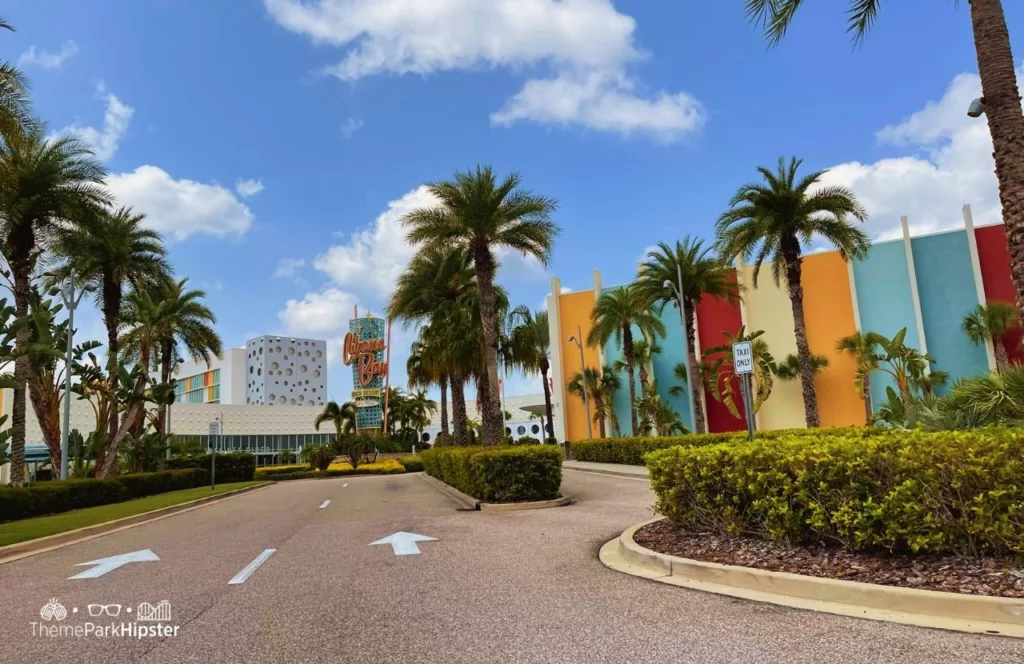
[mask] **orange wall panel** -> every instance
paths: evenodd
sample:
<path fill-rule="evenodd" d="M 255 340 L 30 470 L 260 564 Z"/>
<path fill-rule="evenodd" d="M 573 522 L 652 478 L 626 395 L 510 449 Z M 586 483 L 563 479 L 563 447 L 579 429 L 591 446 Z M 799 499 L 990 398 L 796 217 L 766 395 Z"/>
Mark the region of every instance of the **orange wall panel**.
<path fill-rule="evenodd" d="M 847 264 L 835 251 L 806 256 L 803 261 L 802 283 L 804 294 L 803 298 L 808 340 L 811 352 L 828 358 L 829 366 L 821 370 L 815 380 L 821 426 L 840 426 L 861 425 L 865 423 L 864 403 L 853 386 L 857 363 L 852 357 L 835 349 L 837 340 L 856 331 Z"/>
<path fill-rule="evenodd" d="M 579 350 L 574 342 L 568 341 L 568 337 L 577 335 L 577 327 L 580 328 L 584 344 L 591 327 L 591 313 L 594 307 L 595 295 L 593 290 L 561 294 L 558 299 L 560 330 L 560 338 L 551 341 L 560 345 L 563 372 L 562 383 L 564 392 L 561 396 L 564 406 L 567 441 L 584 440 L 587 436 L 587 422 L 586 411 L 582 399 L 568 393 L 567 387 L 572 376 L 580 371 L 580 359 Z M 584 345 L 584 361 L 587 367 L 599 368 L 599 357 L 598 348 Z M 598 425 L 592 423 L 592 430 L 595 437 L 599 435 Z"/>

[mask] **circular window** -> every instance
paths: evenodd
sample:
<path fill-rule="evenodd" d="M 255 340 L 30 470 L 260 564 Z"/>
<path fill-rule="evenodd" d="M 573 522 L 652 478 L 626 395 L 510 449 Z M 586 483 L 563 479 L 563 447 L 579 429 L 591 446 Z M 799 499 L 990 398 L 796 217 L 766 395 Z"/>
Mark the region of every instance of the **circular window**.
<path fill-rule="evenodd" d="M 251 400 L 248 396 L 246 399 L 246 403 L 248 404 L 251 403 Z"/>
<path fill-rule="evenodd" d="M 304 384 L 308 385 L 310 381 L 308 379 L 304 381 Z"/>
<path fill-rule="evenodd" d="M 290 376 L 294 373 L 293 372 L 291 368 L 287 368 L 285 371 L 285 375 Z"/>
<path fill-rule="evenodd" d="M 259 347 L 258 352 L 261 356 L 263 353 L 263 346 Z"/>
<path fill-rule="evenodd" d="M 318 370 L 314 370 L 313 373 L 314 377 L 320 377 L 320 371 Z"/>
<path fill-rule="evenodd" d="M 272 362 L 270 369 L 277 371 L 279 367 L 279 364 L 276 362 Z"/>
<path fill-rule="evenodd" d="M 257 376 L 261 376 L 261 368 L 257 368 Z"/>
<path fill-rule="evenodd" d="M 322 357 L 322 351 L 318 350 L 316 350 L 315 353 L 315 357 L 318 358 Z"/>
<path fill-rule="evenodd" d="M 307 350 L 303 352 L 303 355 L 307 357 L 310 356 L 310 352 Z"/>
<path fill-rule="evenodd" d="M 535 424 L 531 426 L 531 433 L 536 434 L 540 433 L 540 427 Z"/>
<path fill-rule="evenodd" d="M 291 355 L 295 353 L 295 348 L 290 346 L 287 351 L 289 355 Z"/>
<path fill-rule="evenodd" d="M 299 370 L 300 373 L 304 373 L 307 372 L 307 366 L 305 365 L 300 365 Z"/>
<path fill-rule="evenodd" d="M 294 398 L 289 401 L 290 406 L 291 405 L 295 405 L 296 404 L 296 400 Z"/>
<path fill-rule="evenodd" d="M 421 438 L 422 442 L 429 442 L 431 438 L 430 434 L 426 432 L 424 432 Z"/>
<path fill-rule="evenodd" d="M 507 427 L 506 426 L 505 431 L 506 435 L 511 435 L 512 433 L 512 432 L 511 428 Z"/>
<path fill-rule="evenodd" d="M 278 400 L 280 402 L 279 403 L 283 404 L 286 403 L 287 399 L 288 398 L 284 395 L 281 395 Z"/>
<path fill-rule="evenodd" d="M 517 434 L 521 436 L 525 434 L 526 430 L 524 426 L 520 425 L 517 429 Z"/>
<path fill-rule="evenodd" d="M 252 374 L 254 373 L 254 367 L 250 366 L 249 369 L 249 373 Z"/>
<path fill-rule="evenodd" d="M 277 353 L 281 353 L 282 352 L 282 348 L 279 346 L 278 345 L 275 349 L 275 350 Z"/>
<path fill-rule="evenodd" d="M 269 393 L 269 397 L 272 401 L 275 397 L 275 396 L 272 392 L 270 395 Z"/>

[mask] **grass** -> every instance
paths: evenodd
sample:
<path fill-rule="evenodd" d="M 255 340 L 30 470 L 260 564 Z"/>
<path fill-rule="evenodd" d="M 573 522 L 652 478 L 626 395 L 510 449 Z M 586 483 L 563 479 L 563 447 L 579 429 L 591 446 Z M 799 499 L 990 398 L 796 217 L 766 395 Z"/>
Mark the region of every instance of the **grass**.
<path fill-rule="evenodd" d="M 265 483 L 260 481 L 218 484 L 214 490 L 207 486 L 164 493 L 124 502 L 71 511 L 54 515 L 32 518 L 0 524 L 0 546 L 8 545 L 61 533 L 134 515 L 195 500 L 213 495 L 217 495 L 245 487 Z"/>

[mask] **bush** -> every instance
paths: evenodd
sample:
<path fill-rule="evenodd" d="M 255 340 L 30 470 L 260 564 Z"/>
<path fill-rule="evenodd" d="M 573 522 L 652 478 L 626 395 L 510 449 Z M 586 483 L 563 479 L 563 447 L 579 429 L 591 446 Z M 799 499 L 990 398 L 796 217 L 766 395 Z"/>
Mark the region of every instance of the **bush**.
<path fill-rule="evenodd" d="M 326 470 L 311 470 L 306 466 L 298 466 L 299 470 L 291 472 L 282 472 L 266 475 L 265 479 L 276 481 L 284 481 L 304 479 L 318 479 L 356 475 L 387 474 L 400 474 L 407 471 L 396 459 L 385 459 L 375 463 L 363 464 L 354 469 L 347 463 L 339 463 L 331 464 Z"/>
<path fill-rule="evenodd" d="M 400 464 L 405 468 L 406 472 L 420 472 L 424 470 L 424 465 L 422 459 L 418 456 L 406 456 L 399 459 Z"/>
<path fill-rule="evenodd" d="M 255 454 L 238 452 L 236 453 L 218 453 L 216 457 L 215 480 L 219 483 L 226 483 L 251 481 L 255 478 L 256 460 Z M 204 455 L 172 457 L 167 460 L 167 469 L 201 468 L 209 473 L 211 469 L 211 454 Z"/>
<path fill-rule="evenodd" d="M 268 466 L 260 467 L 255 470 L 255 479 L 271 479 L 274 475 L 300 472 L 311 469 L 309 464 L 292 464 L 290 465 Z"/>
<path fill-rule="evenodd" d="M 691 531 L 754 535 L 798 544 L 837 545 L 856 551 L 884 550 L 968 555 L 1024 553 L 1024 432 L 1012 429 L 982 429 L 965 432 L 896 432 L 881 434 L 872 430 L 820 431 L 749 443 L 675 448 L 652 452 L 647 459 L 657 500 L 656 510 L 677 526 Z"/>
<path fill-rule="evenodd" d="M 512 441 L 512 445 L 539 445 L 542 443 L 539 439 L 529 436 L 524 436 Z"/>
<path fill-rule="evenodd" d="M 423 452 L 420 456 L 425 470 L 428 474 L 473 497 L 488 502 L 513 502 L 550 499 L 557 497 L 561 479 L 562 451 L 556 446 L 518 446 L 514 447 L 455 447 L 437 448 Z"/>
<path fill-rule="evenodd" d="M 327 469 L 332 462 L 335 456 L 335 449 L 331 446 L 323 446 L 314 450 L 309 457 L 309 465 L 312 470 L 318 470 L 322 471 Z"/>
<path fill-rule="evenodd" d="M 110 504 L 176 490 L 192 488 L 209 483 L 209 474 L 203 470 L 195 468 L 116 476 L 107 479 L 57 480 L 20 487 L 0 487 L 0 522 L 58 513 L 84 508 Z"/>

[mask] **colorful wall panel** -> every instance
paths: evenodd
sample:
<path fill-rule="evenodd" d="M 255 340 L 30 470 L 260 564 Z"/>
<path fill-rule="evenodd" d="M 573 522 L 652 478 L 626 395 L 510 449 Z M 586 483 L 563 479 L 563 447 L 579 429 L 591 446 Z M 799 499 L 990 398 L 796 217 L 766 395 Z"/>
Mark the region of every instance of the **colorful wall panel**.
<path fill-rule="evenodd" d="M 585 341 L 591 327 L 591 313 L 594 302 L 594 292 L 590 290 L 573 293 L 562 294 L 558 299 L 561 333 L 557 339 L 551 339 L 552 344 L 558 344 L 562 359 L 563 371 L 561 386 L 562 393 L 561 397 L 565 412 L 566 436 L 568 440 L 579 440 L 587 437 L 587 420 L 585 406 L 581 399 L 568 393 L 566 388 L 572 376 L 580 371 L 580 359 L 579 350 L 575 343 L 568 341 L 568 336 L 582 334 L 585 366 L 597 368 L 599 364 L 597 348 L 586 346 Z M 592 424 L 594 437 L 598 436 L 598 427 Z"/>
<path fill-rule="evenodd" d="M 613 395 L 613 404 L 621 435 L 626 436 L 633 435 L 631 419 L 631 411 L 629 393 L 629 373 L 623 368 L 617 373 L 622 387 Z M 621 346 L 612 336 L 603 347 L 605 366 L 612 367 L 623 359 Z M 640 397 L 641 391 L 638 367 L 634 367 L 634 386 L 636 395 Z M 635 326 L 632 330 L 634 341 L 642 338 L 639 331 Z"/>
<path fill-rule="evenodd" d="M 911 240 L 923 321 L 928 350 L 937 360 L 936 367 L 951 373 L 948 385 L 937 389 L 943 394 L 956 379 L 988 371 L 988 361 L 985 347 L 972 344 L 961 330 L 962 318 L 979 304 L 967 238 L 963 230 L 915 238 Z"/>
<path fill-rule="evenodd" d="M 662 403 L 668 403 L 679 415 L 686 428 L 692 430 L 693 426 L 690 415 L 689 400 L 686 393 L 674 397 L 669 390 L 681 383 L 674 377 L 674 368 L 679 362 L 684 362 L 686 343 L 678 308 L 668 304 L 661 312 L 660 318 L 666 329 L 666 335 L 656 342 L 663 351 L 652 360 L 654 375 L 657 379 L 657 390 Z"/>
<path fill-rule="evenodd" d="M 790 354 L 796 354 L 796 348 L 791 304 L 784 283 L 781 288 L 774 283 L 769 266 L 762 270 L 756 288 L 753 282 L 753 266 L 744 266 L 740 272 L 740 282 L 743 287 L 743 298 L 745 307 L 748 334 L 761 329 L 772 355 L 780 361 Z M 776 379 L 771 394 L 756 415 L 757 427 L 765 429 L 796 428 L 805 426 L 806 422 L 803 408 L 802 393 L 798 380 L 784 381 Z"/>
<path fill-rule="evenodd" d="M 830 364 L 818 373 L 815 380 L 821 426 L 847 426 L 864 424 L 866 419 L 864 401 L 855 385 L 856 361 L 848 355 L 837 351 L 836 344 L 839 339 L 856 331 L 848 265 L 836 251 L 805 256 L 802 266 L 803 299 L 808 342 L 812 353 L 825 356 Z"/>
<path fill-rule="evenodd" d="M 704 297 L 697 307 L 697 329 L 701 351 L 727 343 L 724 331 L 734 335 L 742 324 L 742 319 L 738 304 L 724 299 Z M 742 402 L 737 404 L 741 417 L 734 417 L 726 407 L 714 399 L 709 388 L 704 390 L 704 398 L 709 432 L 741 431 L 746 429 L 743 414 Z"/>
<path fill-rule="evenodd" d="M 920 349 L 910 282 L 910 275 L 903 242 L 901 240 L 873 245 L 866 259 L 854 261 L 853 268 L 856 285 L 857 299 L 862 331 L 874 331 L 890 338 L 903 327 L 907 328 L 905 344 Z M 876 405 L 884 398 L 886 386 L 895 387 L 893 381 L 881 372 L 873 372 L 871 379 L 872 402 Z"/>
<path fill-rule="evenodd" d="M 1012 283 L 1005 230 L 1002 224 L 993 226 L 975 228 L 982 280 L 987 301 L 999 300 L 1013 304 L 1015 300 L 1015 291 Z M 1015 362 L 1024 363 L 1024 351 L 1021 347 L 1021 330 L 1018 328 L 1007 334 L 1003 340 L 1011 360 Z"/>

